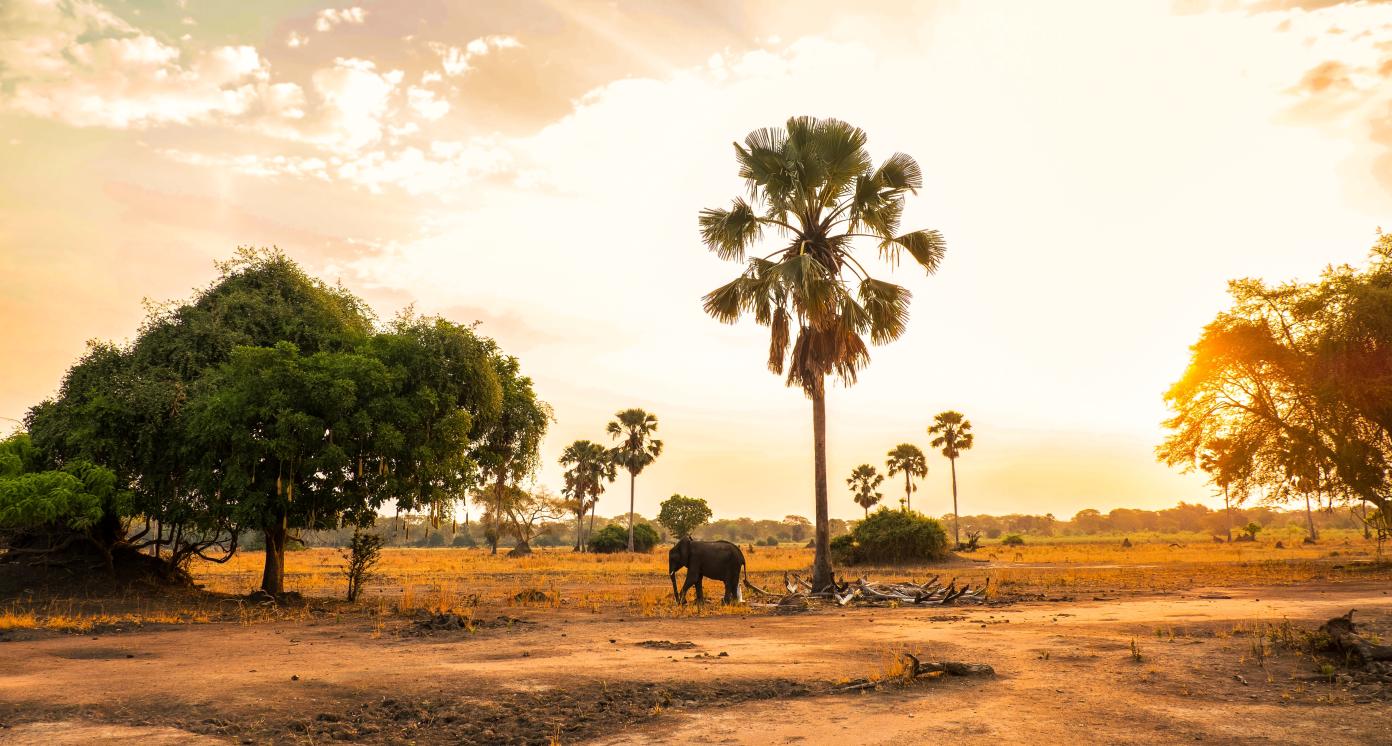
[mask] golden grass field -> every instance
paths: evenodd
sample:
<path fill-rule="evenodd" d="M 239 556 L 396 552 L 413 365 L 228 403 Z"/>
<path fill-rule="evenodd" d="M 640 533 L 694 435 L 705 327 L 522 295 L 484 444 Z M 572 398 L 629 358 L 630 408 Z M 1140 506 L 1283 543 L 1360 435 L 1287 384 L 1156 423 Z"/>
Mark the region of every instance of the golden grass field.
<path fill-rule="evenodd" d="M 1154 535 L 1123 549 L 1119 539 L 1034 539 L 1019 547 L 991 544 L 946 563 L 909 568 L 840 567 L 837 574 L 883 579 L 943 577 L 978 585 L 989 578 L 995 598 L 1165 592 L 1191 588 L 1289 584 L 1392 577 L 1392 565 L 1376 563 L 1376 545 L 1355 532 L 1330 531 L 1314 546 L 1291 541 L 1282 549 L 1272 541 L 1222 543 L 1177 536 Z M 618 610 L 644 617 L 747 614 L 759 611 L 749 606 L 678 606 L 673 602 L 663 548 L 648 554 L 577 554 L 566 548 L 540 549 L 529 557 L 511 558 L 479 548 L 386 549 L 356 608 L 337 603 L 345 591 L 342 555 L 338 549 L 316 548 L 287 553 L 286 587 L 310 599 L 333 603 L 337 610 L 386 616 L 427 611 L 468 611 L 476 607 L 561 607 L 593 611 Z M 225 564 L 197 563 L 191 569 L 198 584 L 213 594 L 182 594 L 164 598 L 131 592 L 125 599 L 40 597 L 14 599 L 0 609 L 0 630 L 31 628 L 76 631 L 121 624 L 182 624 L 232 620 L 250 623 L 294 612 L 280 611 L 276 616 L 228 598 L 248 595 L 260 585 L 262 553 L 247 550 Z M 750 580 L 759 587 L 779 592 L 785 572 L 806 573 L 813 557 L 810 548 L 788 546 L 745 548 Z M 540 591 L 546 599 L 517 600 L 524 591 Z M 719 599 L 719 586 L 707 580 L 707 598 Z"/>

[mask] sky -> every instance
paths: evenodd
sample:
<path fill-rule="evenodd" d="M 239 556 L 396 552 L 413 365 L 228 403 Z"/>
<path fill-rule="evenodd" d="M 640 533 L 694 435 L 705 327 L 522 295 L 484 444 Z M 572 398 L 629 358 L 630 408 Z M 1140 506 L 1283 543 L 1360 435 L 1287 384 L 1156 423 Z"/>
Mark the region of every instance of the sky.
<path fill-rule="evenodd" d="M 374 3 L 0 0 L 0 418 L 1 430 L 49 395 L 90 339 L 129 340 L 151 301 L 188 297 L 238 245 L 278 246 L 316 275 L 356 291 L 385 319 L 405 307 L 472 323 L 518 358 L 556 414 L 538 481 L 560 487 L 559 451 L 576 438 L 600 440 L 614 411 L 638 405 L 659 415 L 665 454 L 637 479 L 638 512 L 649 515 L 673 492 L 707 499 L 718 516 L 812 515 L 811 404 L 765 369 L 767 331 L 751 322 L 723 326 L 702 313 L 700 296 L 739 273 L 701 246 L 696 215 L 743 193 L 730 143 L 798 114 L 841 118 L 867 130 L 873 157 L 906 151 L 922 164 L 925 186 L 909 201 L 904 226 L 941 230 L 949 250 L 938 274 L 880 265 L 874 271 L 914 292 L 909 333 L 873 353 L 857 385 L 828 391 L 829 482 L 833 517 L 859 515 L 843 480 L 861 462 L 879 466 L 900 441 L 928 448 L 927 423 L 942 409 L 962 410 L 974 424 L 977 446 L 957 462 L 962 512 L 1073 514 L 1082 508 L 1165 508 L 1181 500 L 1216 503 L 1203 480 L 1156 464 L 1166 387 L 1180 375 L 1201 327 L 1224 307 L 1229 278 L 1313 278 L 1326 264 L 1362 261 L 1392 206 L 1392 3 L 1326 1 L 784 3 L 659 0 Z M 948 461 L 935 453 L 913 506 L 938 515 L 952 509 Z M 628 484 L 621 480 L 601 499 L 599 513 L 626 511 Z M 903 489 L 891 479 L 881 488 L 892 505 Z"/>

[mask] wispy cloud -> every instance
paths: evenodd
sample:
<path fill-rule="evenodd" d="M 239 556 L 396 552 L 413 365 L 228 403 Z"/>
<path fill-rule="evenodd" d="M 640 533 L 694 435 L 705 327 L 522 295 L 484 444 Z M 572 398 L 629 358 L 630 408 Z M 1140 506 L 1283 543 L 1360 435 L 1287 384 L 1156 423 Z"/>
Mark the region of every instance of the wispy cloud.
<path fill-rule="evenodd" d="M 339 25 L 345 24 L 352 25 L 361 25 L 365 22 L 367 13 L 362 7 L 350 7 L 341 9 L 326 9 L 319 12 L 315 18 L 315 29 L 320 32 L 327 32 Z"/>
<path fill-rule="evenodd" d="M 442 68 L 447 75 L 454 76 L 462 75 L 472 69 L 472 61 L 495 50 L 512 49 L 523 46 L 517 38 L 507 35 L 490 35 L 471 40 L 462 48 L 438 42 L 431 42 L 429 47 L 440 56 Z"/>

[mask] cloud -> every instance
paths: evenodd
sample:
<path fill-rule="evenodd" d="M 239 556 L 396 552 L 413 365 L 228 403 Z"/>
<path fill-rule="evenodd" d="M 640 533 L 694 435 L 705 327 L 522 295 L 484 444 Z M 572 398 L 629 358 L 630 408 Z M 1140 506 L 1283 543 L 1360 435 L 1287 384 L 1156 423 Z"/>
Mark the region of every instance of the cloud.
<path fill-rule="evenodd" d="M 309 37 L 306 35 L 291 31 L 286 40 L 286 45 L 291 48 L 300 48 L 308 45 L 309 41 Z"/>
<path fill-rule="evenodd" d="M 328 32 L 340 24 L 361 25 L 365 22 L 366 12 L 362 7 L 351 7 L 342 9 L 326 9 L 319 12 L 315 19 L 315 29 L 320 32 Z"/>
<path fill-rule="evenodd" d="M 221 116 L 242 114 L 251 109 L 269 73 L 265 62 L 251 46 L 222 46 L 200 51 L 186 51 L 145 33 L 97 5 L 82 1 L 60 4 L 18 0 L 0 7 L 0 92 L 0 106 L 82 127 L 131 128 L 173 123 L 186 124 Z"/>
<path fill-rule="evenodd" d="M 495 50 L 520 48 L 522 44 L 517 38 L 507 35 L 490 35 L 471 40 L 462 48 L 435 42 L 429 43 L 429 47 L 440 56 L 443 70 L 448 76 L 459 76 L 472 69 L 471 60 L 484 56 Z"/>
<path fill-rule="evenodd" d="M 407 90 L 408 103 L 412 109 L 424 119 L 432 121 L 440 119 L 450 110 L 450 104 L 446 101 L 440 99 L 434 91 L 422 87 L 412 86 Z"/>

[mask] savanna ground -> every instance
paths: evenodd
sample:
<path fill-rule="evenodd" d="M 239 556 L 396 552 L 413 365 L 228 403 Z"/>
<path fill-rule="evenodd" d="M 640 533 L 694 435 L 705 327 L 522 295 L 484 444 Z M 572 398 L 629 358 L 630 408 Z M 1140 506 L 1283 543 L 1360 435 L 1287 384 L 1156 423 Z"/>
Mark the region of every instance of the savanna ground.
<path fill-rule="evenodd" d="M 1392 640 L 1392 565 L 1374 562 L 1375 546 L 1357 534 L 1329 532 L 1313 547 L 1297 541 L 1215 544 L 1205 536 L 1131 536 L 1136 546 L 1121 548 L 1120 537 L 991 547 L 936 568 L 855 568 L 873 580 L 946 578 L 993 585 L 988 604 L 942 607 L 821 608 L 785 616 L 761 607 L 676 607 L 665 572 L 665 555 L 576 555 L 561 549 L 513 560 L 478 549 L 388 549 L 363 601 L 343 604 L 342 557 L 333 549 L 292 552 L 285 583 L 305 598 L 279 607 L 246 599 L 259 582 L 260 554 L 194 568 L 203 591 L 53 594 L 52 585 L 0 589 L 0 742 L 55 744 L 139 740 L 143 743 L 319 743 L 336 740 L 409 743 L 884 743 L 922 740 L 1150 743 L 1196 742 L 1392 743 L 1392 684 L 1312 653 L 1305 634 L 1352 607 L 1365 635 Z M 784 571 L 804 572 L 812 560 L 808 549 L 756 547 L 748 557 L 752 582 L 770 590 L 782 587 Z M 908 651 L 922 659 L 989 663 L 997 676 L 898 681 L 898 654 Z M 467 629 L 428 630 L 417 623 L 424 615 L 443 612 L 462 616 Z M 867 677 L 884 679 L 878 689 L 835 694 L 837 686 Z"/>

